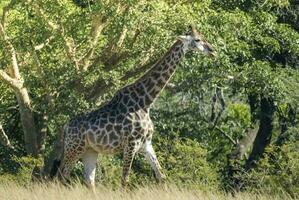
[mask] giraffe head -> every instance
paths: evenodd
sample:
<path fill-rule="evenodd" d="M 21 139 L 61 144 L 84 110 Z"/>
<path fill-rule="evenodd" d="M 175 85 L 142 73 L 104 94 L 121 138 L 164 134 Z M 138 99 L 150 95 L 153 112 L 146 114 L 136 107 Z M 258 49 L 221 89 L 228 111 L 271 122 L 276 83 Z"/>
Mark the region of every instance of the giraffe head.
<path fill-rule="evenodd" d="M 192 51 L 199 51 L 204 52 L 202 53 L 211 57 L 216 57 L 216 52 L 210 43 L 206 41 L 206 40 L 202 34 L 201 34 L 196 30 L 194 25 L 191 25 L 190 28 L 190 33 L 189 31 L 186 35 L 180 36 L 179 35 L 179 40 L 181 40 L 184 44 L 184 50 L 185 52 Z"/>

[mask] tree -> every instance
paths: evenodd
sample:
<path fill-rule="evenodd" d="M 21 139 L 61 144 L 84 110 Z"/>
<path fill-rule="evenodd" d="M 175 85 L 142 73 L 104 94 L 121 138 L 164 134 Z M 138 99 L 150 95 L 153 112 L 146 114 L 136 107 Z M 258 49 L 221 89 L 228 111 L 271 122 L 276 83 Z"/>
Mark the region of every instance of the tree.
<path fill-rule="evenodd" d="M 32 111 L 31 102 L 27 89 L 24 85 L 24 83 L 20 74 L 16 50 L 10 40 L 5 30 L 5 26 L 6 26 L 5 22 L 7 13 L 9 10 L 16 2 L 12 1 L 5 8 L 4 6 L 2 20 L 0 24 L 0 33 L 7 51 L 11 59 L 11 62 L 7 68 L 8 73 L 2 70 L 0 72 L 0 77 L 12 88 L 14 92 L 18 102 L 21 119 L 23 130 L 24 132 L 25 148 L 28 154 L 33 154 L 31 155 L 36 156 L 38 152 L 37 143 L 37 137 L 36 128 Z"/>
<path fill-rule="evenodd" d="M 74 115 L 94 109 L 109 99 L 116 90 L 133 81 L 150 67 L 169 46 L 178 35 L 183 34 L 190 23 L 194 22 L 218 52 L 218 58 L 212 61 L 199 55 L 188 56 L 181 65 L 172 80 L 154 106 L 152 112 L 156 128 L 154 138 L 159 150 L 157 154 L 164 155 L 165 147 L 170 155 L 165 160 L 165 168 L 171 171 L 175 164 L 181 166 L 185 163 L 169 160 L 178 156 L 180 151 L 172 152 L 173 141 L 180 141 L 178 148 L 187 148 L 188 144 L 194 144 L 207 152 L 202 158 L 207 160 L 213 169 L 223 172 L 222 179 L 232 178 L 232 187 L 239 188 L 254 187 L 246 179 L 245 175 L 252 174 L 262 166 L 261 162 L 268 158 L 268 150 L 275 145 L 283 150 L 286 144 L 295 148 L 296 131 L 298 127 L 298 64 L 299 46 L 296 42 L 299 38 L 297 26 L 298 2 L 293 0 L 275 1 L 233 1 L 229 0 L 197 1 L 117 1 L 55 1 L 51 0 L 33 1 L 15 1 L 1 1 L 0 6 L 6 5 L 10 10 L 4 10 L 7 15 L 2 29 L 0 43 L 0 65 L 2 77 L 0 81 L 1 100 L 0 105 L 0 119 L 6 134 L 17 153 L 17 157 L 24 156 L 25 143 L 22 138 L 27 129 L 37 152 L 45 158 L 47 175 L 52 160 L 59 155 L 61 144 L 61 127 Z M 189 171 L 181 167 L 174 180 L 185 180 Z M 23 128 L 22 123 L 32 124 L 32 128 Z M 108 174 L 118 174 L 110 171 L 110 166 L 105 168 Z M 28 94 L 21 96 L 20 91 L 25 89 Z M 28 114 L 21 116 L 21 110 Z M 173 164 L 167 166 L 167 159 Z M 144 170 L 139 166 L 134 167 L 139 170 Z M 116 157 L 112 162 L 119 163 Z"/>

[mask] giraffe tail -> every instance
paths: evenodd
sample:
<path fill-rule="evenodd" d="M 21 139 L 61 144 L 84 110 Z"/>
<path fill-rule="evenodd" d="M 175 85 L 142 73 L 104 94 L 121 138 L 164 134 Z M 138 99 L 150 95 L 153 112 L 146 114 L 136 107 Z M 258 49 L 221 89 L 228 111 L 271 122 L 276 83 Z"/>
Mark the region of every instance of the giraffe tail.
<path fill-rule="evenodd" d="M 60 137 L 58 143 L 60 143 L 59 146 L 61 146 L 61 151 L 60 151 L 58 156 L 53 161 L 52 166 L 50 171 L 50 175 L 49 173 L 51 179 L 52 179 L 59 174 L 60 173 L 58 173 L 62 164 L 62 162 L 64 151 L 64 139 L 66 124 L 61 131 L 60 133 Z"/>
<path fill-rule="evenodd" d="M 52 179 L 58 174 L 58 170 L 59 170 L 61 164 L 61 160 L 59 159 L 54 159 L 51 170 L 50 171 L 50 178 Z"/>

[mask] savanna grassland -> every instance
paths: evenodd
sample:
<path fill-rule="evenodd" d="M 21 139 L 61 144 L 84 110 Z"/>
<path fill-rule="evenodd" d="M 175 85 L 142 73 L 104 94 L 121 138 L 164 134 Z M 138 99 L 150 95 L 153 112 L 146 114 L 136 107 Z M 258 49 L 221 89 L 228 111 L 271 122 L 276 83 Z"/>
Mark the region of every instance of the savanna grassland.
<path fill-rule="evenodd" d="M 256 193 L 237 193 L 233 195 L 217 191 L 204 191 L 192 189 L 181 189 L 175 186 L 167 186 L 165 185 L 149 187 L 143 187 L 127 191 L 120 189 L 113 190 L 98 186 L 94 194 L 83 185 L 77 185 L 70 187 L 65 187 L 58 184 L 34 184 L 26 187 L 22 187 L 12 183 L 13 184 L 5 184 L 0 186 L 0 199 L 11 200 L 23 200 L 27 199 L 36 200 L 56 200 L 60 199 L 67 200 L 90 200 L 94 199 L 101 200 L 287 200 L 292 198 L 286 194 L 269 195 Z"/>
<path fill-rule="evenodd" d="M 72 199 L 182 199 L 299 199 L 299 0 L 119 0 L 0 0 L 0 200 L 13 199 Z M 178 66 L 174 75 L 151 108 L 150 115 L 155 127 L 152 142 L 163 171 L 167 175 L 166 186 L 155 185 L 154 173 L 144 156 L 138 155 L 133 162 L 130 182 L 135 188 L 131 191 L 119 190 L 122 171 L 122 155 L 108 156 L 98 156 L 96 178 L 97 190 L 95 195 L 79 184 L 69 187 L 64 187 L 58 184 L 51 184 L 49 179 L 54 160 L 60 158 L 62 147 L 62 128 L 72 117 L 97 109 L 111 99 L 118 90 L 132 83 L 149 70 L 154 63 L 165 54 L 178 37 L 186 34 L 191 23 L 214 48 L 218 55 L 214 60 L 200 53 L 188 52 Z M 72 172 L 72 179 L 82 183 L 82 164 L 79 160 Z M 236 190 L 235 198 L 228 194 Z"/>

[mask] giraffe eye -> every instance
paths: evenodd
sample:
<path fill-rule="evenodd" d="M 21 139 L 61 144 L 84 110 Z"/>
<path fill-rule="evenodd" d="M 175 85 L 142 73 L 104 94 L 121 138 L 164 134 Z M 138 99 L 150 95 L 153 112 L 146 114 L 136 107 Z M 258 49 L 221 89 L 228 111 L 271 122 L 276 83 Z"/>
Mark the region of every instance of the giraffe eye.
<path fill-rule="evenodd" d="M 193 41 L 197 42 L 200 42 L 200 39 L 196 39 Z"/>

